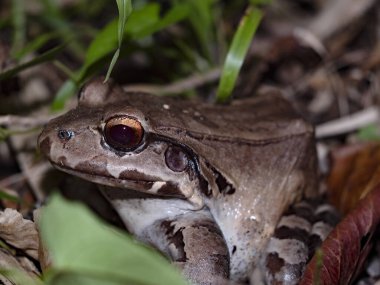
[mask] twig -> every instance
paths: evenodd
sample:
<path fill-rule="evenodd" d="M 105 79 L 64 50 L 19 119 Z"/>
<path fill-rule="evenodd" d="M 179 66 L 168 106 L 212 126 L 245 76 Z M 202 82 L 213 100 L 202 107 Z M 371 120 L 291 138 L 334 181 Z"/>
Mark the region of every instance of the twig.
<path fill-rule="evenodd" d="M 9 187 L 11 185 L 21 182 L 25 181 L 26 179 L 25 175 L 22 173 L 17 173 L 4 178 L 5 179 L 0 180 L 0 187 L 3 188 Z"/>
<path fill-rule="evenodd" d="M 355 0 L 336 0 L 330 2 L 317 18 L 310 24 L 309 29 L 313 34 L 323 42 L 328 38 L 351 23 L 356 19 L 363 15 L 366 11 L 376 3 L 376 0 L 363 0 L 359 1 Z"/>
<path fill-rule="evenodd" d="M 57 115 L 50 116 L 38 117 L 37 118 L 33 117 L 24 117 L 13 115 L 6 115 L 4 116 L 0 116 L 0 126 L 10 127 L 11 126 L 16 126 L 28 128 L 43 126 L 45 124 L 51 119 Z"/>
<path fill-rule="evenodd" d="M 351 132 L 368 125 L 380 121 L 380 112 L 378 107 L 369 107 L 369 108 L 347 116 L 334 120 L 328 122 L 317 126 L 316 129 L 316 138 L 322 138 L 346 133 Z"/>

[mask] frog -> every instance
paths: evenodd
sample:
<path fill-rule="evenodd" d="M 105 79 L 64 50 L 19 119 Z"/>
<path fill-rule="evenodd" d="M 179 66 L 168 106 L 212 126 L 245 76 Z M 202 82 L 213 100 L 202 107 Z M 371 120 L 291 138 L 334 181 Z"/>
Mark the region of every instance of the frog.
<path fill-rule="evenodd" d="M 215 104 L 200 100 L 128 91 L 111 81 L 104 83 L 103 78 L 97 78 L 88 82 L 79 92 L 77 107 L 47 123 L 37 140 L 41 151 L 56 168 L 75 176 L 99 184 L 103 194 L 112 204 L 122 219 L 128 231 L 138 239 L 154 246 L 168 256 L 181 267 L 186 277 L 194 284 L 222 284 L 226 280 L 237 282 L 247 282 L 255 268 L 271 265 L 267 255 L 275 251 L 274 238 L 277 225 L 289 207 L 305 200 L 318 197 L 318 176 L 314 128 L 300 116 L 278 90 L 271 89 L 248 98 L 232 100 L 229 104 Z M 292 260 L 300 259 L 295 255 Z"/>

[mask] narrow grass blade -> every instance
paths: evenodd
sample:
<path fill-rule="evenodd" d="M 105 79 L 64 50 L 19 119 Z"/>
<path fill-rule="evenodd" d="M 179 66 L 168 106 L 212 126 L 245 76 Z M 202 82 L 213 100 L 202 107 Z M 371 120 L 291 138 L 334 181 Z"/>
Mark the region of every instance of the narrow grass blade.
<path fill-rule="evenodd" d="M 31 60 L 6 71 L 2 73 L 0 73 L 0 80 L 4 80 L 9 78 L 15 75 L 19 72 L 30 67 L 49 61 L 53 60 L 60 51 L 62 51 L 65 46 L 65 44 L 63 44 L 51 49 L 44 53 L 36 57 Z"/>
<path fill-rule="evenodd" d="M 120 54 L 120 50 L 122 43 L 123 38 L 126 24 L 128 18 L 132 11 L 132 5 L 131 0 L 116 0 L 118 8 L 119 13 L 118 26 L 118 47 L 112 59 L 109 67 L 104 82 L 108 81 L 108 80 Z"/>
<path fill-rule="evenodd" d="M 229 99 L 236 82 L 238 75 L 251 42 L 253 37 L 262 18 L 262 11 L 252 6 L 249 6 L 247 9 L 245 14 L 241 20 L 238 28 L 234 36 L 225 61 L 224 64 L 221 77 L 219 84 L 216 98 L 218 102 L 224 102 Z"/>

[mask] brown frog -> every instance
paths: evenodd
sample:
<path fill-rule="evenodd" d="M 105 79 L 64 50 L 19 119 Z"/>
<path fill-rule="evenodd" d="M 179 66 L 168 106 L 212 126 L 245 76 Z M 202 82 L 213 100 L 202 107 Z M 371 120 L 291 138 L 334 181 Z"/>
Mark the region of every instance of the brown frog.
<path fill-rule="evenodd" d="M 78 107 L 49 122 L 39 137 L 39 147 L 54 166 L 61 170 L 107 187 L 102 190 L 119 213 L 130 232 L 140 239 L 154 245 L 183 267 L 186 275 L 196 284 L 221 284 L 216 280 L 229 278 L 236 281 L 245 281 L 256 266 L 264 266 L 268 244 L 283 213 L 292 205 L 303 199 L 317 196 L 317 171 L 313 127 L 297 115 L 288 102 L 275 92 L 261 94 L 249 99 L 237 100 L 228 105 L 216 105 L 177 98 L 161 97 L 141 93 L 125 92 L 115 84 L 103 84 L 100 78 L 89 83 L 80 91 Z M 291 262 L 298 262 L 300 258 L 295 252 Z"/>

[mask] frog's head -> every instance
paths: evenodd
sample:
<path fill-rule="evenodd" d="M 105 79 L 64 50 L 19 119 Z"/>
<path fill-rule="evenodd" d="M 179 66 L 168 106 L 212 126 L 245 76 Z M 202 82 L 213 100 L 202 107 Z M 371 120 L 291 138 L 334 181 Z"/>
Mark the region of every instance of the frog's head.
<path fill-rule="evenodd" d="M 50 121 L 39 136 L 38 143 L 41 150 L 55 167 L 69 173 L 99 184 L 121 188 L 126 188 L 157 195 L 174 197 L 188 200 L 196 207 L 203 207 L 202 196 L 193 189 L 200 189 L 202 182 L 199 174 L 197 158 L 191 149 L 173 139 L 155 133 L 148 116 L 127 102 L 134 98 L 145 95 L 139 94 L 130 97 L 118 87 L 111 84 L 104 84 L 98 79 L 87 84 L 80 93 L 78 106 L 67 113 Z"/>

